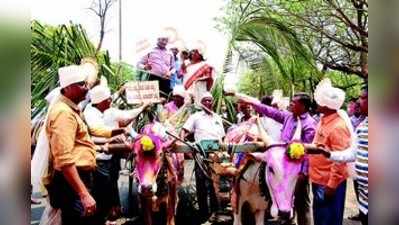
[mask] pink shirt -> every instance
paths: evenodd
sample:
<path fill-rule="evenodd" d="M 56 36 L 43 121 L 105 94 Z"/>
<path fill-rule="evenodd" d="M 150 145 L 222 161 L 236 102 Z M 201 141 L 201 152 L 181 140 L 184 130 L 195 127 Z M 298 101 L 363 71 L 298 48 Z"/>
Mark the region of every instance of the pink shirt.
<path fill-rule="evenodd" d="M 173 56 L 170 52 L 165 49 L 160 49 L 156 47 L 150 52 L 143 57 L 138 64 L 138 68 L 142 68 L 147 64 L 151 65 L 152 68 L 149 72 L 153 74 L 158 75 L 163 77 L 168 72 L 175 68 L 175 61 Z"/>
<path fill-rule="evenodd" d="M 167 111 L 169 115 L 173 114 L 177 112 L 178 108 L 174 102 L 175 101 L 172 101 L 164 105 L 166 111 Z"/>

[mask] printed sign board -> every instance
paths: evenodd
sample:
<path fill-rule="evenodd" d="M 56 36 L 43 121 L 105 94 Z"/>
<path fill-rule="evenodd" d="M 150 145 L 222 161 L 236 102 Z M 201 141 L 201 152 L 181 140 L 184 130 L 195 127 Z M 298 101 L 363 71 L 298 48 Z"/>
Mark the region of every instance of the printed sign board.
<path fill-rule="evenodd" d="M 144 102 L 160 102 L 159 87 L 158 81 L 131 81 L 126 84 L 126 94 L 127 102 L 130 104 L 140 104 Z"/>

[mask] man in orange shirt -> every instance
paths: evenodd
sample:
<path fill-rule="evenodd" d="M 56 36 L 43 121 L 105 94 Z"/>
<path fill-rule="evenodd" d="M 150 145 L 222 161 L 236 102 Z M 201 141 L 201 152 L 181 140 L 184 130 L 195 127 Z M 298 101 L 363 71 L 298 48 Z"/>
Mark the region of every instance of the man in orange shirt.
<path fill-rule="evenodd" d="M 341 225 L 343 220 L 344 205 L 346 192 L 346 181 L 348 174 L 346 163 L 340 163 L 331 161 L 320 155 L 309 155 L 309 161 L 310 165 L 309 170 L 309 174 L 312 184 L 314 200 L 313 201 L 313 213 L 315 225 Z M 322 147 L 331 151 L 340 151 L 349 147 L 351 143 L 351 134 L 350 129 L 352 129 L 349 118 L 346 114 L 340 109 L 345 99 L 345 92 L 337 88 L 332 87 L 330 79 L 325 79 L 320 82 L 315 91 L 314 97 L 318 106 L 319 112 L 323 114 L 317 128 L 315 137 L 313 143 L 317 146 Z"/>

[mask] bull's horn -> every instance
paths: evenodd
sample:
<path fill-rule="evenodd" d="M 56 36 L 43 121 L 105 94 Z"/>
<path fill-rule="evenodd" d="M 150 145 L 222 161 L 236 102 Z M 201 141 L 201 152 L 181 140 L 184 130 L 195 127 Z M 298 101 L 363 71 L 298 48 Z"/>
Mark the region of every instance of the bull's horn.
<path fill-rule="evenodd" d="M 300 118 L 298 116 L 297 121 L 297 126 L 293 137 L 292 140 L 301 140 L 301 136 L 302 126 Z"/>

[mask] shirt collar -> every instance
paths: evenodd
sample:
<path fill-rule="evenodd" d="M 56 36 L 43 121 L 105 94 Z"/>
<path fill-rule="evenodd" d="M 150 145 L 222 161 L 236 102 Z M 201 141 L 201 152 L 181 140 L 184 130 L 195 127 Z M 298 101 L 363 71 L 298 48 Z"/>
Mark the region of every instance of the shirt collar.
<path fill-rule="evenodd" d="M 321 121 L 324 125 L 325 124 L 329 123 L 339 117 L 338 113 L 334 113 L 332 114 L 327 116 L 323 116 L 321 119 Z"/>
<path fill-rule="evenodd" d="M 215 114 L 211 113 L 212 114 L 207 114 L 209 113 L 205 112 L 205 110 L 200 111 L 202 112 L 202 116 L 211 117 L 212 118 L 216 117 Z"/>
<path fill-rule="evenodd" d="M 167 52 L 167 51 L 166 47 L 165 49 L 162 49 L 157 46 L 154 48 L 156 51 Z"/>
<path fill-rule="evenodd" d="M 70 107 L 75 111 L 79 113 L 80 112 L 80 108 L 72 101 L 68 98 L 61 94 L 59 98 L 60 101 L 66 104 Z"/>

